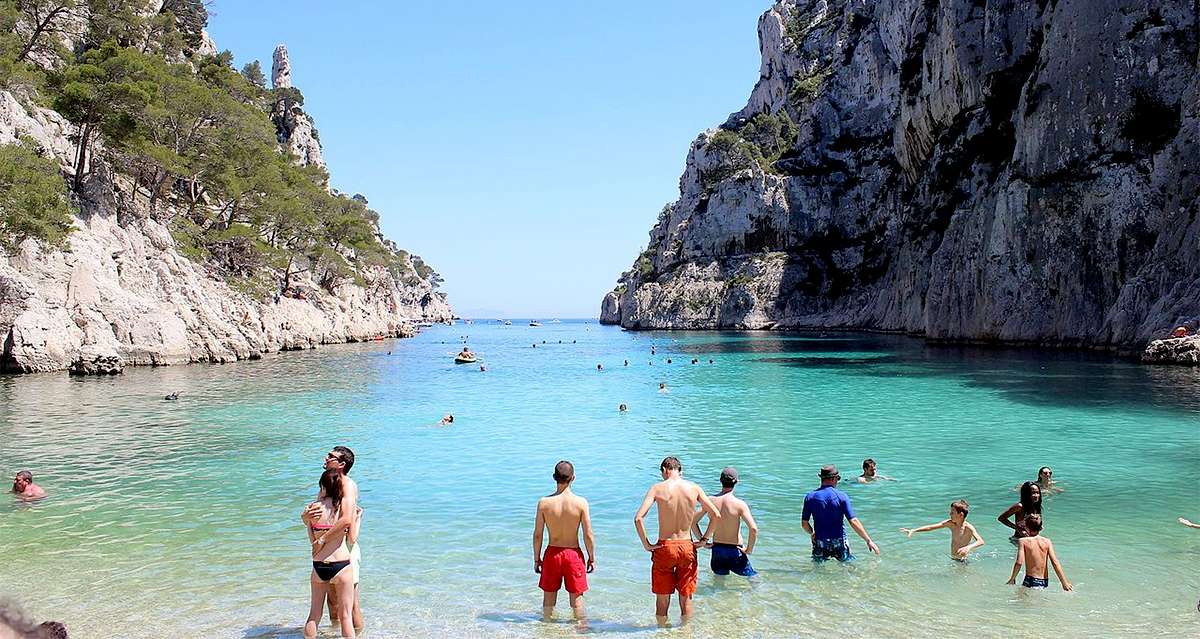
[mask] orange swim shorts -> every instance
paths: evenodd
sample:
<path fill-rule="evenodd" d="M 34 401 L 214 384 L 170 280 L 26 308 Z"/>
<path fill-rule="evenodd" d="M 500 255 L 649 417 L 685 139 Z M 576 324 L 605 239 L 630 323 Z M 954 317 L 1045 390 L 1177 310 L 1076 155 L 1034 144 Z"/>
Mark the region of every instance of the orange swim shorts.
<path fill-rule="evenodd" d="M 670 540 L 657 542 L 662 546 L 652 552 L 652 592 L 661 595 L 668 595 L 677 591 L 682 596 L 692 596 L 696 590 L 698 573 L 698 564 L 695 546 L 689 538 L 684 540 Z"/>

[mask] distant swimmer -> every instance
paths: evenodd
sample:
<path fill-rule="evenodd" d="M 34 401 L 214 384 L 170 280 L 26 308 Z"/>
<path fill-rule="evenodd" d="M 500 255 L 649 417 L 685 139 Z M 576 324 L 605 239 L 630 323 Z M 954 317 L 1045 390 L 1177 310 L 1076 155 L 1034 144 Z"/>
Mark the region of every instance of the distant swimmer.
<path fill-rule="evenodd" d="M 645 496 L 634 518 L 635 527 L 645 550 L 652 553 L 652 591 L 656 596 L 656 615 L 660 625 L 665 624 L 670 605 L 672 593 L 678 592 L 681 615 L 686 619 L 693 613 L 692 598 L 697 586 L 698 568 L 696 548 L 707 542 L 715 525 L 720 521 L 721 515 L 716 506 L 697 484 L 683 479 L 681 462 L 675 457 L 667 457 L 659 464 L 663 481 L 652 486 Z M 648 540 L 643 520 L 653 505 L 657 505 L 659 531 L 658 540 L 653 546 Z M 699 540 L 693 540 L 691 531 L 697 504 L 711 517 L 708 528 Z"/>
<path fill-rule="evenodd" d="M 670 358 L 669 357 L 666 361 L 667 364 L 671 364 L 672 363 L 672 359 Z"/>
<path fill-rule="evenodd" d="M 893 478 L 877 474 L 877 465 L 874 459 L 868 458 L 862 462 L 863 473 L 857 477 L 857 483 L 871 483 L 877 481 L 897 481 Z"/>
<path fill-rule="evenodd" d="M 660 393 L 664 393 L 667 392 L 667 388 L 665 382 L 660 382 L 658 389 Z"/>
<path fill-rule="evenodd" d="M 538 500 L 533 537 L 534 571 L 540 575 L 539 586 L 543 592 L 543 617 L 549 620 L 557 601 L 558 590 L 565 585 L 573 613 L 578 620 L 584 613 L 583 595 L 588 588 L 586 573 L 593 573 L 595 560 L 594 541 L 588 502 L 571 491 L 570 486 L 575 478 L 573 466 L 569 461 L 559 461 L 552 474 L 557 486 L 555 492 Z M 587 554 L 586 562 L 580 548 L 578 531 L 582 528 Z M 544 530 L 548 530 L 549 544 L 543 555 L 542 549 Z"/>
<path fill-rule="evenodd" d="M 691 362 L 694 366 L 695 365 L 699 363 L 699 360 L 696 358 L 693 358 Z"/>
<path fill-rule="evenodd" d="M 597 370 L 602 372 L 603 368 L 602 364 L 597 364 Z"/>
<path fill-rule="evenodd" d="M 833 558 L 843 562 L 854 559 L 845 533 L 843 518 L 866 543 L 869 550 L 879 555 L 880 549 L 871 539 L 865 528 L 855 515 L 849 496 L 836 488 L 841 477 L 835 465 L 823 466 L 820 472 L 821 487 L 808 493 L 804 499 L 802 513 L 802 528 L 812 536 L 812 560 L 818 562 Z"/>
<path fill-rule="evenodd" d="M 35 483 L 31 471 L 23 470 L 16 473 L 12 487 L 12 491 L 18 499 L 25 501 L 35 500 L 44 498 L 46 495 L 46 491 Z"/>
<path fill-rule="evenodd" d="M 489 369 L 486 368 L 486 365 L 482 365 L 481 363 L 480 370 L 481 372 L 485 372 Z"/>
<path fill-rule="evenodd" d="M 1039 469 L 1036 483 L 1043 495 L 1047 495 L 1060 493 L 1065 490 L 1057 485 L 1053 478 L 1053 472 L 1050 467 L 1044 466 Z"/>
<path fill-rule="evenodd" d="M 1020 539 L 1017 544 L 1017 553 L 1008 583 L 1013 586 L 1023 564 L 1025 568 L 1025 576 L 1021 587 L 1043 589 L 1048 587 L 1048 564 L 1053 568 L 1064 591 L 1070 591 L 1074 588 L 1066 577 L 1058 560 L 1051 540 L 1041 535 L 1042 519 L 1040 514 L 1031 514 L 1025 517 L 1024 526 L 1029 535 Z"/>
<path fill-rule="evenodd" d="M 713 364 L 714 362 L 714 360 L 710 358 L 708 361 L 709 364 Z"/>
<path fill-rule="evenodd" d="M 626 404 L 623 403 L 619 405 L 619 412 L 623 413 L 627 412 L 628 408 Z"/>
<path fill-rule="evenodd" d="M 651 354 L 654 355 L 656 354 L 656 349 L 653 345 L 651 348 Z"/>
<path fill-rule="evenodd" d="M 535 342 L 533 345 L 532 343 L 532 347 L 535 348 L 537 348 L 535 347 L 537 346 Z"/>
<path fill-rule="evenodd" d="M 627 359 L 625 360 L 624 361 L 624 366 L 627 367 L 629 366 L 629 363 Z"/>
<path fill-rule="evenodd" d="M 1200 524 L 1194 523 L 1186 518 L 1180 517 L 1177 521 L 1187 527 L 1196 529 L 1200 529 Z"/>
<path fill-rule="evenodd" d="M 451 414 L 447 414 L 439 421 L 439 426 L 448 426 L 454 424 L 454 416 Z"/>
<path fill-rule="evenodd" d="M 178 400 L 179 396 L 178 392 L 172 392 L 164 397 L 164 400 L 169 401 L 173 401 Z"/>
<path fill-rule="evenodd" d="M 924 526 L 913 529 L 901 528 L 900 532 L 904 533 L 910 538 L 915 534 L 945 528 L 951 530 L 950 554 L 953 559 L 961 561 L 966 560 L 970 552 L 984 545 L 984 541 L 972 524 L 965 522 L 970 508 L 965 500 L 956 500 L 950 504 L 949 518 L 938 523 Z"/>
<path fill-rule="evenodd" d="M 749 556 L 752 552 L 758 535 L 758 529 L 749 506 L 734 494 L 734 489 L 739 480 L 737 470 L 732 467 L 726 467 L 720 474 L 721 491 L 711 499 L 720 513 L 720 519 L 712 529 L 710 568 L 715 575 L 724 576 L 732 573 L 747 577 L 754 577 L 757 573 L 749 563 Z M 698 522 L 706 516 L 703 510 L 696 512 L 692 530 L 694 535 L 701 536 Z M 748 533 L 747 541 L 743 544 L 741 533 L 741 524 L 744 520 Z"/>

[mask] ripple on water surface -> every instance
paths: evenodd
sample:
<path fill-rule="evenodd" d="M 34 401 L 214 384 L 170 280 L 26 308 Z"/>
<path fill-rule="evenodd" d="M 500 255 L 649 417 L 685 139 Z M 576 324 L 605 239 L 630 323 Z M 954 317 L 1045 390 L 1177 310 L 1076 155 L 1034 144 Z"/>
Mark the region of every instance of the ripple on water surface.
<path fill-rule="evenodd" d="M 35 617 L 63 619 L 76 637 L 297 637 L 307 606 L 307 544 L 297 513 L 312 498 L 324 453 L 337 442 L 353 445 L 365 509 L 363 595 L 369 636 L 568 637 L 576 635 L 726 637 L 855 636 L 1197 636 L 1200 536 L 1174 522 L 1178 516 L 1200 517 L 1200 370 L 1141 366 L 1088 354 L 933 346 L 901 337 L 844 334 L 634 333 L 570 321 L 538 328 L 492 325 L 437 327 L 412 340 L 334 347 L 237 364 L 135 369 L 112 379 L 73 379 L 59 374 L 0 378 L 0 440 L 5 468 L 30 467 L 52 495 L 39 504 L 0 503 L 0 579 Z M 631 527 L 632 514 L 666 454 L 683 458 L 686 475 L 714 491 L 720 468 L 735 464 L 763 534 L 752 559 L 762 579 L 719 581 L 702 569 L 695 620 L 686 628 L 658 629 L 653 622 L 648 559 Z M 551 490 L 550 468 L 563 457 L 577 464 L 577 491 L 591 499 L 598 549 L 587 624 L 542 622 L 529 544 L 535 499 Z M 799 520 L 800 503 L 821 464 L 837 463 L 848 478 L 869 455 L 897 482 L 843 486 L 884 554 L 876 559 L 854 538 L 855 563 L 812 565 Z M 1049 464 L 1068 490 L 1046 501 L 1047 530 L 1077 590 L 1022 593 L 1005 585 L 1013 553 L 995 516 L 1016 499 L 1014 485 Z M 896 529 L 939 521 L 956 498 L 967 498 L 986 545 L 967 566 L 948 561 L 942 532 L 904 538 Z M 490 370 L 450 363 L 465 333 Z M 457 416 L 451 428 L 434 427 L 446 412 Z"/>

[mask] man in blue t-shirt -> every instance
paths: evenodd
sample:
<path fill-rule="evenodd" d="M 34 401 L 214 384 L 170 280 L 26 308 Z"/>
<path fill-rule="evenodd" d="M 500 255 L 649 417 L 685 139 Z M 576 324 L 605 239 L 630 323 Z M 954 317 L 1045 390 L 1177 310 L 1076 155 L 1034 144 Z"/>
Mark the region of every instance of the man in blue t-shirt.
<path fill-rule="evenodd" d="M 857 534 L 865 541 L 869 550 L 879 556 L 880 550 L 870 538 L 862 523 L 856 518 L 848 495 L 836 489 L 840 475 L 835 465 L 823 466 L 820 472 L 821 487 L 808 493 L 804 499 L 802 515 L 802 526 L 812 537 L 812 557 L 814 561 L 823 561 L 833 557 L 841 562 L 853 559 L 845 533 L 843 522 L 843 516 Z M 814 521 L 810 525 L 810 518 Z"/>

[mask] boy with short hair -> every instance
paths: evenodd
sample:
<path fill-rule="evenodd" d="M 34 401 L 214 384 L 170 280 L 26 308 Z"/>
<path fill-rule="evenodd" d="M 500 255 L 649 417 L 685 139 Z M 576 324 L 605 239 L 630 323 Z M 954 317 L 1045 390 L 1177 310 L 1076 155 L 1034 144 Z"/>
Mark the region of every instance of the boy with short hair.
<path fill-rule="evenodd" d="M 914 533 L 926 532 L 943 528 L 951 530 L 950 550 L 951 558 L 958 561 L 965 561 L 971 551 L 981 547 L 985 542 L 972 524 L 966 522 L 966 518 L 969 512 L 969 504 L 964 500 L 960 499 L 955 501 L 950 505 L 949 518 L 938 523 L 920 527 L 915 529 L 901 528 L 900 532 L 905 533 L 910 539 Z"/>
<path fill-rule="evenodd" d="M 583 596 L 588 588 L 586 573 L 593 572 L 595 559 L 594 541 L 588 501 L 570 491 L 575 477 L 573 463 L 564 460 L 557 463 L 552 474 L 557 486 L 555 492 L 538 500 L 533 536 L 534 572 L 540 575 L 539 586 L 543 593 L 543 617 L 550 620 L 557 601 L 557 592 L 565 583 L 574 617 L 581 618 L 584 612 Z M 581 528 L 587 552 L 586 562 L 580 548 L 579 537 Z M 549 544 L 543 556 L 542 547 L 547 532 Z"/>
<path fill-rule="evenodd" d="M 1032 588 L 1048 588 L 1047 562 L 1052 566 L 1062 586 L 1064 591 L 1071 591 L 1073 587 L 1063 572 L 1054 550 L 1051 540 L 1041 535 L 1042 515 L 1034 513 L 1025 517 L 1025 525 L 1030 535 L 1017 540 L 1017 554 L 1008 584 L 1013 585 L 1022 565 L 1025 564 L 1025 577 L 1021 587 Z"/>

